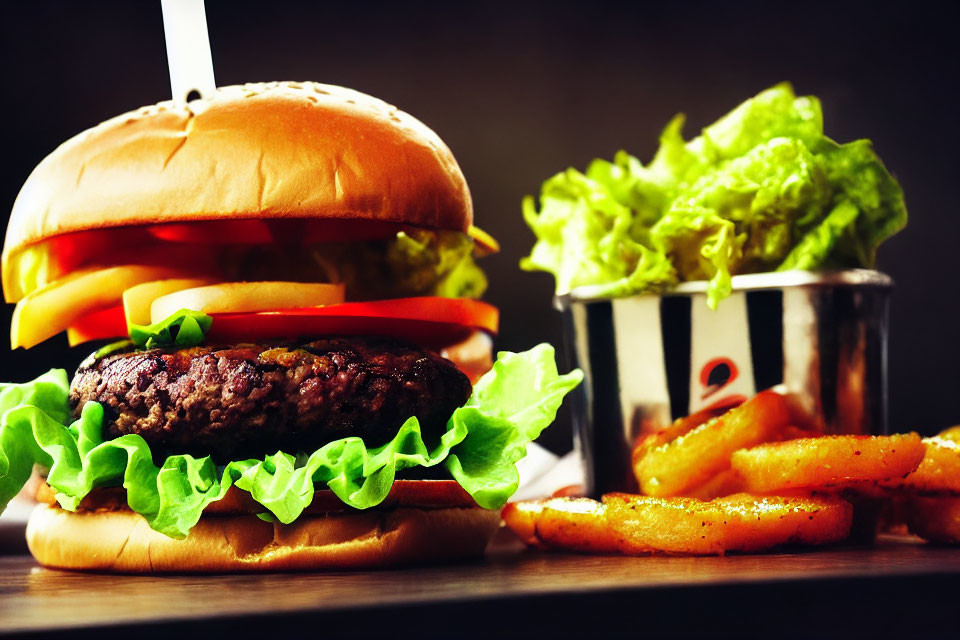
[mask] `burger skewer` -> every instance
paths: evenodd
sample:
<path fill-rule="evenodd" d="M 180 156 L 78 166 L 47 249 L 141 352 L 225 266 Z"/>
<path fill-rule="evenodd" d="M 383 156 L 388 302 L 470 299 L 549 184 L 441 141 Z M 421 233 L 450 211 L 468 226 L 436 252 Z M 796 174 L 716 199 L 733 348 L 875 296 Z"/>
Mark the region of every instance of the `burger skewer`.
<path fill-rule="evenodd" d="M 161 0 L 166 48 L 173 100 L 178 104 L 185 104 L 191 92 L 197 92 L 201 98 L 212 96 L 216 89 L 210 45 L 203 0 Z"/>

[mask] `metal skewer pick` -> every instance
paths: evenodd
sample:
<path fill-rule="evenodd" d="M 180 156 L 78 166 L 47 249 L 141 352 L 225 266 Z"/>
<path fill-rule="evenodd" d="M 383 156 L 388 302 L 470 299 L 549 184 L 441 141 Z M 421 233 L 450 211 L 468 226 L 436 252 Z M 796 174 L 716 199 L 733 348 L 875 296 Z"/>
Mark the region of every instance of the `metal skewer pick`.
<path fill-rule="evenodd" d="M 204 0 L 161 0 L 166 45 L 173 101 L 178 105 L 185 105 L 191 93 L 196 92 L 201 97 L 211 97 L 216 89 L 213 66 L 205 13 Z"/>

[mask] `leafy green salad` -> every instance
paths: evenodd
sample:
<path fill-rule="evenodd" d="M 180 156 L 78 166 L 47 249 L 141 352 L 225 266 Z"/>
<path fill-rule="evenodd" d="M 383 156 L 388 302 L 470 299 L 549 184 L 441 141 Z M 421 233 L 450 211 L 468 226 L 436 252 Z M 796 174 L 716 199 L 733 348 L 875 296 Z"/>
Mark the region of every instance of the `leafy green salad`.
<path fill-rule="evenodd" d="M 707 299 L 712 308 L 731 293 L 731 275 L 769 271 L 872 268 L 878 245 L 906 225 L 907 215 L 901 188 L 877 156 L 869 139 L 839 144 L 824 134 L 821 104 L 815 96 L 796 97 L 790 85 L 782 83 L 751 98 L 688 141 L 683 138 L 684 115 L 673 117 L 660 136 L 660 147 L 648 165 L 621 150 L 611 162 L 597 158 L 584 173 L 571 168 L 548 179 L 542 186 L 539 212 L 532 196 L 523 201 L 523 217 L 538 238 L 529 256 L 521 261 L 521 268 L 553 273 L 558 294 L 589 285 L 593 296 L 613 297 L 661 291 L 681 281 L 708 280 Z"/>

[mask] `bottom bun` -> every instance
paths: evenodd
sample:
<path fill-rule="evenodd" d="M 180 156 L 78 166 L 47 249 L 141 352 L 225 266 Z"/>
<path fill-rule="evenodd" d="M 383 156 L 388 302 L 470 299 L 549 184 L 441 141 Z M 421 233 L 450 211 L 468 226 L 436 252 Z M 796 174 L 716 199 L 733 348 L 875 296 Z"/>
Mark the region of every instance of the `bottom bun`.
<path fill-rule="evenodd" d="M 367 511 L 302 517 L 292 524 L 269 523 L 249 515 L 203 517 L 184 540 L 175 540 L 151 529 L 143 517 L 129 510 L 94 512 L 70 512 L 51 505 L 38 505 L 27 525 L 27 540 L 30 551 L 40 564 L 48 567 L 138 573 L 264 571 L 386 567 L 405 564 L 435 562 L 481 555 L 500 524 L 499 511 L 462 507 L 427 509 L 403 507 L 385 511 Z"/>

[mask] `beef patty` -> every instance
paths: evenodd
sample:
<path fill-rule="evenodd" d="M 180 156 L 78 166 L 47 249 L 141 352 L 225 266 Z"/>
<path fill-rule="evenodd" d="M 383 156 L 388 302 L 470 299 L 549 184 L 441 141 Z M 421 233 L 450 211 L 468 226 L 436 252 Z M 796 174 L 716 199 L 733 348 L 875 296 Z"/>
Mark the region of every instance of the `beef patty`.
<path fill-rule="evenodd" d="M 160 349 L 114 353 L 82 363 L 71 385 L 70 400 L 76 416 L 87 401 L 99 401 L 105 409 L 104 437 L 138 434 L 146 440 L 157 460 L 171 454 L 211 455 L 218 463 L 284 451 L 290 453 L 310 452 L 331 441 L 349 436 L 360 436 L 369 448 L 389 441 L 408 417 L 417 416 L 427 445 L 438 440 L 452 411 L 466 401 L 472 389 L 468 378 L 449 361 L 429 351 L 391 340 L 371 338 L 336 338 L 276 347 L 262 345 L 204 346 L 178 350 Z"/>

